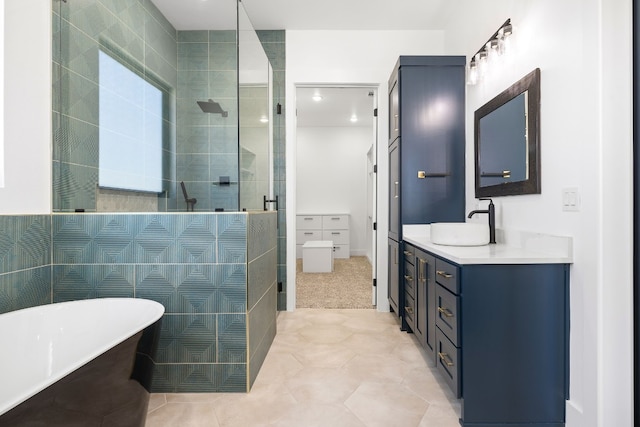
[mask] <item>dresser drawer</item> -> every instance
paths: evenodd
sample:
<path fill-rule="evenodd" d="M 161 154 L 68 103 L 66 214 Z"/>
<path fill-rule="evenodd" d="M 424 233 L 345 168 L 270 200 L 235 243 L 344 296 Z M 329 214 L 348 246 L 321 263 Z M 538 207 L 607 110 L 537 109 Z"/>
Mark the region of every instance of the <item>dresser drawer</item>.
<path fill-rule="evenodd" d="M 322 238 L 322 232 L 319 230 L 296 230 L 296 244 L 303 244 L 308 241 L 321 240 L 327 240 Z"/>
<path fill-rule="evenodd" d="M 404 267 L 404 272 L 403 274 L 405 291 L 415 298 L 415 290 L 416 282 L 415 269 L 414 265 L 410 263 L 405 260 Z"/>
<path fill-rule="evenodd" d="M 437 369 L 441 374 L 457 398 L 461 398 L 460 375 L 461 370 L 460 363 L 460 357 L 459 350 L 446 336 L 441 330 L 436 327 L 436 363 Z"/>
<path fill-rule="evenodd" d="M 436 270 L 436 282 L 440 284 L 450 291 L 455 294 L 459 294 L 459 270 L 457 266 L 453 264 L 447 262 L 440 259 L 436 259 L 435 272 Z"/>
<path fill-rule="evenodd" d="M 436 319 L 436 326 L 439 327 L 442 332 L 444 332 L 454 345 L 458 345 L 458 329 L 459 307 L 459 298 L 441 286 L 436 286 L 436 307 L 435 311 Z"/>
<path fill-rule="evenodd" d="M 332 229 L 342 229 L 346 230 L 349 229 L 349 215 L 322 215 L 322 228 L 327 229 L 325 230 Z"/>
<path fill-rule="evenodd" d="M 322 230 L 322 240 L 326 240 L 333 241 L 335 245 L 345 244 L 349 244 L 349 230 Z"/>
<path fill-rule="evenodd" d="M 318 229 L 322 229 L 322 216 L 318 215 L 296 215 L 296 229 L 299 230 Z"/>

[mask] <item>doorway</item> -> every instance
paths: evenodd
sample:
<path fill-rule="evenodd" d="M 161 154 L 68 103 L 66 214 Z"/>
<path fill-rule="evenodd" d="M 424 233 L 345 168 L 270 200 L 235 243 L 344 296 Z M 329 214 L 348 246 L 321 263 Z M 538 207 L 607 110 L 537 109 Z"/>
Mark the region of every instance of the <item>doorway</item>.
<path fill-rule="evenodd" d="M 376 203 L 377 181 L 376 177 L 377 121 L 375 114 L 377 98 L 377 86 L 352 86 L 301 85 L 296 88 L 296 308 L 375 308 L 376 304 Z M 318 273 L 310 266 L 308 249 L 303 264 L 304 245 L 318 241 L 332 241 L 332 266 Z"/>

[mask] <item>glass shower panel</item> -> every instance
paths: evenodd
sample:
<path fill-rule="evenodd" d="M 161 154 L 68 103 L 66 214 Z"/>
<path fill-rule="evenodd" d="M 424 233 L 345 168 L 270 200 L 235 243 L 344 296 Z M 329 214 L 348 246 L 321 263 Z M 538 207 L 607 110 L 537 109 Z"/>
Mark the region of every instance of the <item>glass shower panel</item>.
<path fill-rule="evenodd" d="M 277 209 L 273 189 L 273 145 L 272 88 L 271 81 L 272 77 L 271 66 L 260 41 L 241 3 L 239 3 L 238 14 L 238 68 L 239 134 L 239 148 L 240 206 L 242 210 Z"/>

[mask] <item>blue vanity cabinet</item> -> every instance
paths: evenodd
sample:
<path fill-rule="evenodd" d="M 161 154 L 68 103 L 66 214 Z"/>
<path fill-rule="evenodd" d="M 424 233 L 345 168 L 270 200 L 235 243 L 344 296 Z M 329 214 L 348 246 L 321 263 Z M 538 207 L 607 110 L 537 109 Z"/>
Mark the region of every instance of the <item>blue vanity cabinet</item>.
<path fill-rule="evenodd" d="M 402 245 L 402 226 L 406 224 L 420 224 L 436 222 L 457 222 L 465 220 L 465 68 L 466 58 L 462 56 L 400 56 L 388 81 L 389 95 L 389 238 Z M 396 294 L 390 283 L 389 290 L 390 305 L 395 312 L 395 303 L 404 298 L 404 291 L 401 284 Z M 403 306 L 399 305 L 398 315 L 403 317 Z"/>
<path fill-rule="evenodd" d="M 400 287 L 400 261 L 401 257 L 400 252 L 400 246 L 398 242 L 390 238 L 388 241 L 388 298 L 391 309 L 399 315 L 400 311 L 400 295 L 399 291 Z"/>
<path fill-rule="evenodd" d="M 569 331 L 568 294 L 568 278 L 569 266 L 565 264 L 511 264 L 489 265 L 485 264 L 459 265 L 437 257 L 436 262 L 436 302 L 437 367 L 453 390 L 461 399 L 461 423 L 462 427 L 517 426 L 533 426 L 558 427 L 565 425 L 565 401 L 568 397 L 568 335 Z"/>

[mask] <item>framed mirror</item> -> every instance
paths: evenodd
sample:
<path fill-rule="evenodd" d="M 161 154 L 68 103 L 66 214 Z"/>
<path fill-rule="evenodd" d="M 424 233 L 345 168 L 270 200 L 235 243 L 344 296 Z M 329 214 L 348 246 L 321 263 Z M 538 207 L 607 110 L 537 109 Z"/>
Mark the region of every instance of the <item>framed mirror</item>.
<path fill-rule="evenodd" d="M 475 147 L 475 198 L 486 197 L 529 194 L 541 194 L 540 177 L 540 70 L 536 69 L 475 111 L 474 123 Z"/>

